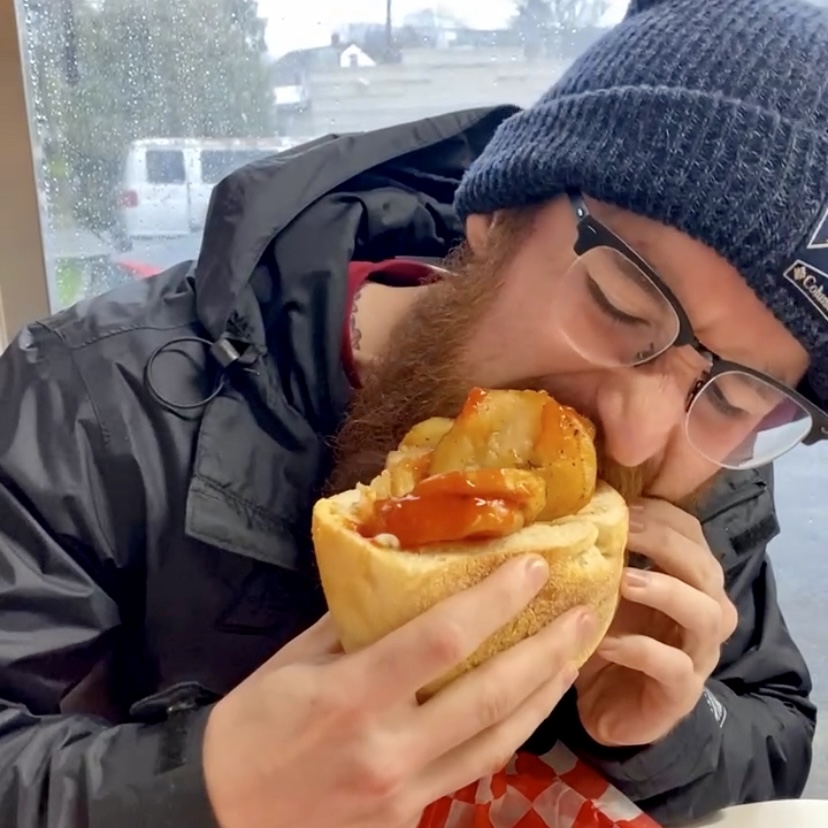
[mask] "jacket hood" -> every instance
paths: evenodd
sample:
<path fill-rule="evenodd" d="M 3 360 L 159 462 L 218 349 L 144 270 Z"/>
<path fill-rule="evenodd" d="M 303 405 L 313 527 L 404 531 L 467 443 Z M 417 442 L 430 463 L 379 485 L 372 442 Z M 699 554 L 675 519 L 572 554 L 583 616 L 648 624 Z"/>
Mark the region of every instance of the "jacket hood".
<path fill-rule="evenodd" d="M 238 170 L 219 183 L 213 191 L 196 272 L 199 319 L 214 339 L 234 332 L 229 323 L 234 314 L 248 310 L 244 295 L 258 263 L 271 243 L 285 233 L 291 224 L 321 198 L 345 203 L 380 187 L 405 193 L 420 192 L 456 239 L 462 230 L 452 208 L 454 192 L 464 172 L 488 142 L 499 124 L 519 109 L 513 105 L 462 111 L 361 134 L 330 135 Z M 367 257 L 381 234 L 384 248 L 398 243 L 395 255 L 413 254 L 421 246 L 407 228 L 399 227 L 397 238 L 390 239 L 388 224 L 381 215 L 365 215 L 352 242 L 353 252 Z M 451 238 L 444 238 L 439 252 L 429 246 L 428 256 L 442 255 Z M 344 228 L 330 228 L 339 236 L 348 231 Z"/>

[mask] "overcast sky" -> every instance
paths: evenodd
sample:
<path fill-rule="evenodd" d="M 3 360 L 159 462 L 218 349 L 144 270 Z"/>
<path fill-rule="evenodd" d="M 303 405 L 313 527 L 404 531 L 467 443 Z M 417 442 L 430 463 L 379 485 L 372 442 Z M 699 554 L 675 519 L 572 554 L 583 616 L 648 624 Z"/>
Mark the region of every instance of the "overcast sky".
<path fill-rule="evenodd" d="M 268 20 L 268 43 L 275 56 L 294 49 L 324 45 L 329 42 L 331 31 L 344 22 L 382 22 L 385 18 L 386 0 L 277 0 L 259 0 L 260 14 Z M 446 0 L 442 1 L 436 7 L 458 17 L 474 28 L 496 28 L 505 24 L 514 12 L 514 0 Z M 394 17 L 399 21 L 408 14 L 431 6 L 428 0 L 393 0 Z M 622 17 L 628 0 L 613 0 L 608 22 L 614 22 Z"/>

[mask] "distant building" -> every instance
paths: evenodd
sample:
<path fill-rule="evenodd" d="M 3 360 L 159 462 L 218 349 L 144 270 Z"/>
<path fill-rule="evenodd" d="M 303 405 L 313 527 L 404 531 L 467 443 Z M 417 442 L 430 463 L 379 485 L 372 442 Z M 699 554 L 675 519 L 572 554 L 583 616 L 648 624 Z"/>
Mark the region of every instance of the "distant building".
<path fill-rule="evenodd" d="M 338 34 L 334 34 L 329 45 L 325 46 L 291 51 L 272 62 L 270 69 L 274 100 L 279 115 L 279 109 L 301 111 L 309 104 L 309 80 L 314 73 L 344 68 L 356 67 L 361 68 L 374 66 L 377 62 L 357 43 L 343 41 Z"/>
<path fill-rule="evenodd" d="M 341 68 L 357 68 L 371 67 L 376 65 L 376 61 L 359 46 L 352 43 L 342 51 L 339 57 L 339 64 Z"/>
<path fill-rule="evenodd" d="M 519 49 L 531 53 L 533 44 L 527 41 L 519 25 L 487 30 L 471 28 L 461 19 L 439 8 L 422 9 L 406 15 L 393 27 L 391 48 L 384 23 L 352 22 L 341 26 L 336 30 L 342 42 L 356 44 L 380 63 L 405 62 L 405 51 L 413 49 Z M 582 26 L 575 28 L 564 26 L 557 28 L 553 26 L 547 33 L 541 33 L 541 54 L 553 57 L 575 57 L 605 32 L 605 28 L 594 26 Z"/>
<path fill-rule="evenodd" d="M 536 99 L 563 70 L 567 63 L 605 30 L 597 28 L 547 32 L 541 49 L 532 54 L 516 26 L 493 30 L 474 30 L 447 16 L 424 12 L 404 17 L 405 24 L 392 30 L 393 40 L 389 46 L 387 29 L 383 23 L 353 23 L 340 27 L 327 47 L 292 51 L 271 64 L 276 120 L 281 135 L 305 135 L 373 128 L 450 109 L 483 106 L 494 98 L 526 105 Z"/>

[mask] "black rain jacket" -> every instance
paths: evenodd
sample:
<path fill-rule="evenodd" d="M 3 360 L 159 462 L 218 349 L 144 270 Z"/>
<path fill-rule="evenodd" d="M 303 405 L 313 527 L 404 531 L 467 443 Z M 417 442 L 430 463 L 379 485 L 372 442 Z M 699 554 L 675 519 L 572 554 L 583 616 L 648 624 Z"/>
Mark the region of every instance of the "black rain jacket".
<path fill-rule="evenodd" d="M 340 361 L 348 261 L 442 256 L 462 235 L 450 205 L 459 177 L 513 107 L 455 113 L 370 133 L 331 137 L 242 169 L 216 187 L 199 260 L 88 301 L 24 329 L 0 358 L 0 820 L 4 828 L 209 828 L 214 825 L 200 770 L 201 738 L 210 706 L 325 610 L 309 543 L 309 510 L 329 470 L 328 439 L 340 422 L 350 389 Z M 749 473 L 725 476 L 701 517 L 712 547 L 722 562 L 740 619 L 706 695 L 692 715 L 661 743 L 631 752 L 600 749 L 580 731 L 568 697 L 530 745 L 541 751 L 559 737 L 667 826 L 732 803 L 799 795 L 808 776 L 815 719 L 809 675 L 779 610 L 766 544 L 777 532 L 769 474 Z"/>

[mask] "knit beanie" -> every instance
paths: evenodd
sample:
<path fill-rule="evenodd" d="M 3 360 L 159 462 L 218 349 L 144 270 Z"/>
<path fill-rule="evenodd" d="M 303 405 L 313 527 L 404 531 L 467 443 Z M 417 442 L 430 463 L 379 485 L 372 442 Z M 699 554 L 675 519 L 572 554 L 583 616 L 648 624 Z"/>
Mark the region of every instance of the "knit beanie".
<path fill-rule="evenodd" d="M 466 173 L 455 195 L 459 217 L 533 204 L 572 189 L 676 228 L 714 249 L 741 273 L 756 294 L 809 351 L 812 364 L 802 390 L 822 408 L 828 407 L 828 55 L 828 11 L 801 0 L 633 0 L 623 21 L 590 47 L 536 104 L 506 120 Z"/>

